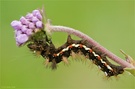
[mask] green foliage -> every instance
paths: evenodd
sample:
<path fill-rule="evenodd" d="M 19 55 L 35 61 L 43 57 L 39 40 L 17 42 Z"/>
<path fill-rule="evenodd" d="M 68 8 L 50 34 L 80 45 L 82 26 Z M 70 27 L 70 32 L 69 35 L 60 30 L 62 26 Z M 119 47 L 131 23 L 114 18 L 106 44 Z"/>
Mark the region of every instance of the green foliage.
<path fill-rule="evenodd" d="M 131 68 L 125 68 L 124 70 L 128 71 L 130 73 L 135 77 L 135 69 Z"/>
<path fill-rule="evenodd" d="M 42 30 L 39 31 L 32 35 L 32 39 L 37 40 L 41 40 L 46 38 L 46 32 Z"/>

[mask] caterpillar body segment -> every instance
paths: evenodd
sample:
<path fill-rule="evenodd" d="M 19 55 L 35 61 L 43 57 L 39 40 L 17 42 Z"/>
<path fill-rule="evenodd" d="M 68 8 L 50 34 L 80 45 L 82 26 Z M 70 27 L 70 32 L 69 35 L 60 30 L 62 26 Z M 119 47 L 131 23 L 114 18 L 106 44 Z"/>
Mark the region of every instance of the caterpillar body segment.
<path fill-rule="evenodd" d="M 42 54 L 40 54 L 43 58 L 47 59 L 47 62 L 51 62 L 52 63 L 51 65 L 52 69 L 56 69 L 57 66 L 56 65 L 62 61 L 65 61 L 63 62 L 68 63 L 68 58 L 69 56 L 73 56 L 73 53 L 78 54 L 79 52 L 86 57 L 90 58 L 88 59 L 90 60 L 96 65 L 97 65 L 99 69 L 103 71 L 107 77 L 116 76 L 119 74 L 122 74 L 124 71 L 122 66 L 119 66 L 112 64 L 107 60 L 106 55 L 101 52 L 91 45 L 85 40 L 73 40 L 70 35 L 69 35 L 67 39 L 67 42 L 61 46 L 57 48 L 55 48 L 54 44 L 51 42 L 49 42 L 49 45 L 46 41 L 45 43 L 46 40 L 34 41 L 31 43 L 30 43 L 27 45 L 30 50 L 33 51 L 38 52 L 38 51 Z"/>

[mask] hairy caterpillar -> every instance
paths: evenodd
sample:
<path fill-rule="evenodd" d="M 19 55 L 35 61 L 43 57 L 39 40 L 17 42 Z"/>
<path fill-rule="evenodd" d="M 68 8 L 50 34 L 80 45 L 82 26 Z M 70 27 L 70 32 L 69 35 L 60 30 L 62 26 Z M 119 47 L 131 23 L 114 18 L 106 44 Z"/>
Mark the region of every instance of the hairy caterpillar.
<path fill-rule="evenodd" d="M 73 40 L 70 35 L 69 35 L 67 39 L 67 42 L 61 46 L 57 48 L 55 48 L 54 44 L 50 41 L 46 40 L 48 39 L 35 40 L 27 45 L 30 50 L 38 53 L 44 58 L 46 59 L 46 62 L 52 62 L 52 69 L 55 69 L 57 64 L 58 63 L 62 61 L 68 62 L 66 61 L 69 59 L 66 59 L 70 56 L 72 56 L 72 53 L 76 53 L 76 54 L 80 52 L 85 56 L 87 56 L 93 63 L 99 67 L 99 69 L 103 71 L 107 77 L 116 76 L 119 74 L 122 74 L 124 71 L 122 66 L 117 66 L 111 63 L 107 60 L 106 55 L 105 55 L 97 50 L 86 41 L 84 40 Z"/>

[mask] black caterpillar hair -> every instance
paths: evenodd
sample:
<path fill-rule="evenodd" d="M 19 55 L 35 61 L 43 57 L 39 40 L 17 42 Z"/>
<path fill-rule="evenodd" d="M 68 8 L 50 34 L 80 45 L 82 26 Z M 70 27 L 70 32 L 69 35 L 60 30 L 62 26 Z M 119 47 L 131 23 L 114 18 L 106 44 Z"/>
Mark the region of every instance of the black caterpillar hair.
<path fill-rule="evenodd" d="M 80 52 L 85 56 L 87 56 L 93 63 L 99 67 L 99 69 L 103 71 L 107 77 L 116 76 L 119 74 L 122 74 L 124 71 L 122 66 L 118 66 L 111 63 L 107 60 L 106 55 L 102 55 L 104 54 L 102 53 L 98 50 L 94 49 L 94 47 L 89 44 L 86 40 L 73 40 L 70 35 L 69 35 L 67 39 L 67 42 L 61 46 L 57 48 L 56 49 L 54 45 L 50 40 L 49 43 L 47 39 L 35 40 L 27 45 L 30 50 L 36 52 L 38 52 L 42 57 L 46 59 L 46 62 L 52 62 L 52 66 L 51 64 L 52 69 L 56 69 L 56 65 L 62 61 L 68 62 L 67 61 L 69 56 L 72 56 L 72 53 L 76 53 L 76 54 Z"/>

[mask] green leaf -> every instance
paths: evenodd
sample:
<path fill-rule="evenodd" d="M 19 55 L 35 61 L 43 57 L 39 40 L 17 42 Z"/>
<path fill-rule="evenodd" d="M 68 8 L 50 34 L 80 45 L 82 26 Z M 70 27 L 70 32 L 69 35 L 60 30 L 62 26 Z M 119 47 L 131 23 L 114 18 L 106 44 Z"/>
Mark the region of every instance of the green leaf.
<path fill-rule="evenodd" d="M 124 70 L 129 72 L 130 73 L 134 76 L 135 76 L 135 69 L 131 68 L 124 68 Z"/>

